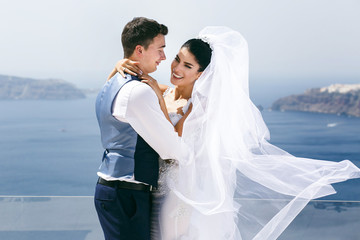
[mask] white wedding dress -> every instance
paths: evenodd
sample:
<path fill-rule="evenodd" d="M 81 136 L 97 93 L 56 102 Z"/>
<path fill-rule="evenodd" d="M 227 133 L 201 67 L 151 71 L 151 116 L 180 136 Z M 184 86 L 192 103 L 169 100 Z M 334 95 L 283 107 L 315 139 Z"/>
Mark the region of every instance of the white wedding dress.
<path fill-rule="evenodd" d="M 181 239 L 181 236 L 188 231 L 187 230 L 190 214 L 190 208 L 182 201 L 170 190 L 169 185 L 172 182 L 177 182 L 178 172 L 178 168 L 179 166 L 176 160 L 170 159 L 163 159 L 159 158 L 159 173 L 158 188 L 152 192 L 152 201 L 151 234 L 151 240 L 172 240 Z M 172 123 L 175 126 L 179 120 L 183 117 L 182 115 L 174 112 L 170 112 L 169 116 Z M 191 100 L 188 100 L 187 104 L 182 109 L 184 114 L 187 112 Z M 174 89 L 168 88 L 164 93 L 164 97 Z"/>
<path fill-rule="evenodd" d="M 247 43 L 240 33 L 225 27 L 208 27 L 200 32 L 199 38 L 208 43 L 212 50 L 211 62 L 195 83 L 191 97 L 192 109 L 183 126 L 181 150 L 183 154 L 176 165 L 175 161 L 162 162 L 159 191 L 154 194 L 154 218 L 158 217 L 158 233 L 152 240 L 276 240 L 296 216 L 297 216 L 310 200 L 336 193 L 331 184 L 360 176 L 360 169 L 348 160 L 337 162 L 315 160 L 296 157 L 269 143 L 270 134 L 257 107 L 253 104 L 249 96 L 248 73 L 248 50 Z M 267 199 L 279 200 L 271 201 L 265 206 L 262 202 Z"/>

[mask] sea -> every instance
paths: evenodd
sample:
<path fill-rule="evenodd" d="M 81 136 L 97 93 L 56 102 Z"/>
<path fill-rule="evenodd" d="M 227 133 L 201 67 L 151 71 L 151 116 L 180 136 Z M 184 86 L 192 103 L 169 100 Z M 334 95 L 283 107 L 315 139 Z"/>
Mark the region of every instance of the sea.
<path fill-rule="evenodd" d="M 97 178 L 96 173 L 100 164 L 103 151 L 100 140 L 100 134 L 95 115 L 95 96 L 89 96 L 85 99 L 56 101 L 32 100 L 0 101 L 0 195 L 5 196 L 93 196 Z M 296 156 L 333 161 L 350 160 L 360 168 L 360 118 L 316 113 L 270 111 L 266 109 L 261 112 L 271 134 L 270 142 Z M 356 179 L 333 185 L 338 193 L 325 198 L 327 199 L 350 201 L 360 200 L 360 180 Z"/>

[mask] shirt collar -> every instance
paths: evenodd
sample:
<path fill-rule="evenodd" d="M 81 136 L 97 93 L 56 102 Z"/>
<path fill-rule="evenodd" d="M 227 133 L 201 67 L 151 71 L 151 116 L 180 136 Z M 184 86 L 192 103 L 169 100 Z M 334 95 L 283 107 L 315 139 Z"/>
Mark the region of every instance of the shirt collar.
<path fill-rule="evenodd" d="M 129 74 L 125 74 L 125 78 L 127 81 L 132 80 L 142 81 L 136 76 L 134 76 Z"/>

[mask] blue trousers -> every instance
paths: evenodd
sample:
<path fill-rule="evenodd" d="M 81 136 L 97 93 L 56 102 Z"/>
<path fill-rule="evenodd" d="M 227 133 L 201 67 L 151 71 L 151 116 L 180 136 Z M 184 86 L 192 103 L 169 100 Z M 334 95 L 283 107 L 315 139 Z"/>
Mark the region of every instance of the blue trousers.
<path fill-rule="evenodd" d="M 95 194 L 95 205 L 99 220 L 106 240 L 150 240 L 150 225 L 151 203 L 151 192 L 126 189 L 117 189 L 97 183 Z"/>

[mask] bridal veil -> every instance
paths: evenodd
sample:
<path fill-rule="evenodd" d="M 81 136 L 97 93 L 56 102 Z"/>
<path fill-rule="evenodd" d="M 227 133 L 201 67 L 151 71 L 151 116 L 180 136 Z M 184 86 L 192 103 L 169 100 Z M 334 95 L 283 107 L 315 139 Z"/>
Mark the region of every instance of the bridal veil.
<path fill-rule="evenodd" d="M 269 132 L 258 109 L 249 98 L 248 71 L 248 46 L 241 34 L 226 27 L 207 27 L 200 32 L 199 38 L 209 43 L 213 51 L 211 62 L 194 85 L 192 96 L 193 108 L 183 127 L 182 147 L 186 150 L 180 162 L 178 180 L 169 185 L 178 198 L 187 204 L 192 210 L 187 234 L 178 239 L 214 240 L 231 239 L 276 239 L 307 204 L 309 200 L 336 193 L 330 184 L 360 177 L 360 170 L 348 160 L 337 162 L 298 158 L 269 143 Z"/>

